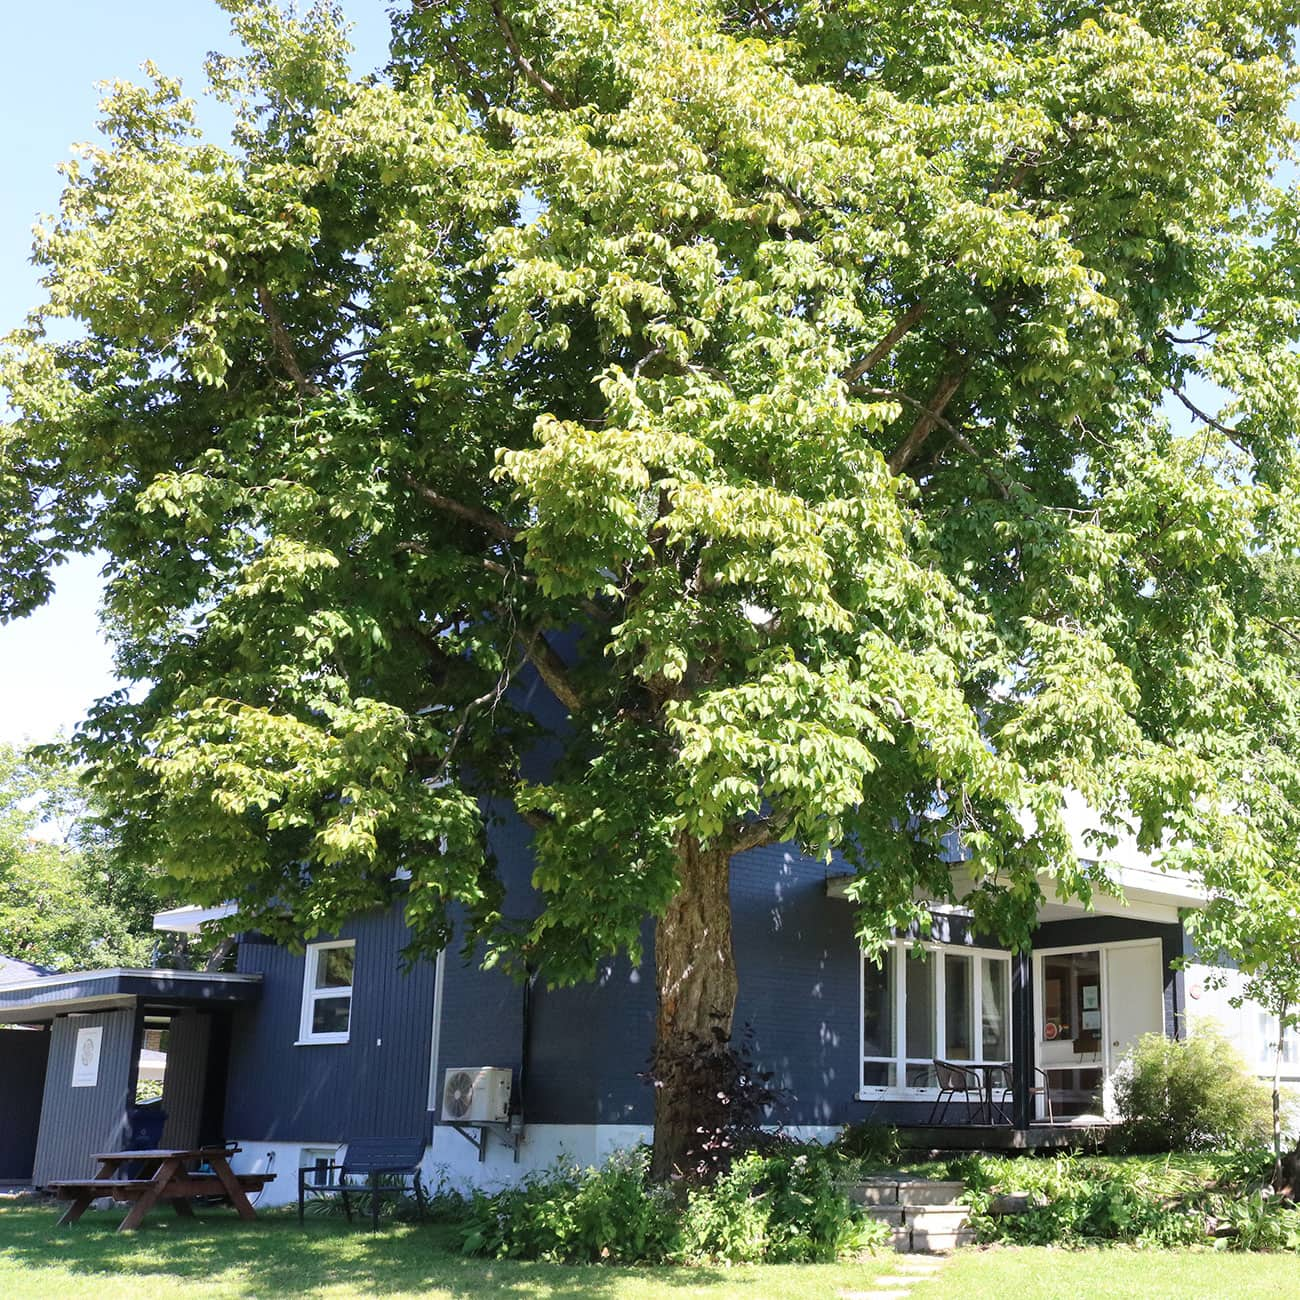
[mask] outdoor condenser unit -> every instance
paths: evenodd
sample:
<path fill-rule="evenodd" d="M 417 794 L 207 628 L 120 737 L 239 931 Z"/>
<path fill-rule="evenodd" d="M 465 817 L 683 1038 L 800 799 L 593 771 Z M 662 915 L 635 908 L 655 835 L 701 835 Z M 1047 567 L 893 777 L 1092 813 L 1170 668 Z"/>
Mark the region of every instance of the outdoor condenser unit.
<path fill-rule="evenodd" d="M 487 1067 L 448 1068 L 445 1072 L 442 1098 L 441 1117 L 444 1122 L 469 1125 L 484 1124 L 505 1124 L 509 1122 L 513 1072 L 509 1068 Z"/>

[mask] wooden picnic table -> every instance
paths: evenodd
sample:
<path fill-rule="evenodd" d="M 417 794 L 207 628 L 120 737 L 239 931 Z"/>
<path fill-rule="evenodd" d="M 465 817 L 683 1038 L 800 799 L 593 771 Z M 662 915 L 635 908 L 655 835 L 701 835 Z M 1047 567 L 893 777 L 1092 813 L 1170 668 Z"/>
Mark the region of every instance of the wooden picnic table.
<path fill-rule="evenodd" d="M 92 1158 L 100 1163 L 95 1177 L 84 1180 L 62 1180 L 49 1183 L 48 1190 L 71 1203 L 58 1222 L 60 1226 L 76 1223 L 95 1199 L 105 1197 L 133 1203 L 119 1226 L 119 1231 L 137 1230 L 150 1210 L 161 1201 L 170 1201 L 179 1216 L 193 1217 L 192 1201 L 199 1197 L 215 1196 L 227 1198 L 241 1219 L 252 1220 L 256 1216 L 246 1192 L 260 1190 L 275 1174 L 235 1174 L 228 1161 L 240 1148 L 212 1147 L 205 1148 L 121 1151 L 95 1154 Z M 129 1177 L 123 1175 L 124 1166 L 134 1166 Z M 196 1171 L 190 1167 L 202 1163 L 208 1169 Z"/>

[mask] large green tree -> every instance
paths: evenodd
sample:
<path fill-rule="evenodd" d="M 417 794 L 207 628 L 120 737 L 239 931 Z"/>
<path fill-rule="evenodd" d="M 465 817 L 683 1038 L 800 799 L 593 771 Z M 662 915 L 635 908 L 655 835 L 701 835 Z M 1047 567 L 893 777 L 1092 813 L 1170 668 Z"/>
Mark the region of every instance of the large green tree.
<path fill-rule="evenodd" d="M 942 846 L 958 831 L 976 856 L 969 904 L 981 926 L 1022 941 L 1046 879 L 1085 899 L 1103 869 L 1081 867 L 1059 813 L 1071 788 L 1104 816 L 1132 815 L 1146 844 L 1207 842 L 1210 864 L 1230 850 L 1231 818 L 1207 837 L 1203 810 L 1223 807 L 1216 737 L 1244 729 L 1239 660 L 1274 654 L 1264 630 L 1289 618 L 1288 602 L 1257 568 L 1296 545 L 1297 199 L 1273 181 L 1291 146 L 1292 6 L 1265 0 L 1132 0 L 1109 7 L 1003 0 L 901 6 L 876 0 L 795 0 L 779 6 L 673 0 L 418 0 L 396 12 L 392 65 L 379 77 L 350 79 L 337 13 L 324 5 L 295 20 L 264 0 L 227 0 L 241 49 L 210 64 L 211 84 L 237 115 L 233 149 L 206 142 L 174 81 L 110 88 L 97 142 L 69 163 L 62 207 L 36 239 L 47 299 L 2 362 L 15 417 L 0 436 L 0 609 L 19 615 L 45 598 L 58 555 L 99 547 L 109 556 L 107 607 L 121 674 L 145 688 L 97 708 L 80 741 L 125 822 L 127 851 L 165 865 L 199 902 L 238 896 L 245 919 L 290 938 L 386 899 L 396 866 L 410 872 L 408 914 L 426 948 L 444 943 L 448 903 L 554 983 L 581 978 L 655 919 L 659 1049 L 668 1084 L 656 1090 L 656 1173 L 670 1172 L 689 1137 L 691 1098 L 670 1065 L 735 1004 L 727 864 L 738 851 L 790 839 L 861 865 L 861 934 L 870 947 L 954 891 Z M 537 917 L 505 924 L 484 824 L 512 808 L 535 826 Z M 1201 378 L 1230 394 L 1208 411 Z"/>

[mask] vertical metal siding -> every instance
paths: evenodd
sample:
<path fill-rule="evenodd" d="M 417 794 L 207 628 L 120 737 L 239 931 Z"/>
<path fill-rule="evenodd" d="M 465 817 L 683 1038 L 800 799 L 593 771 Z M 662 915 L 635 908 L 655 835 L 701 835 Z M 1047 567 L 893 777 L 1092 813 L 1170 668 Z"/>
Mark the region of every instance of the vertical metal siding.
<path fill-rule="evenodd" d="M 0 1181 L 27 1181 L 32 1174 L 51 1036 L 48 1031 L 0 1029 Z"/>
<path fill-rule="evenodd" d="M 225 1120 L 226 1135 L 237 1139 L 337 1143 L 359 1136 L 415 1135 L 425 1132 L 434 971 L 434 962 L 422 960 L 405 970 L 401 954 L 409 936 L 398 901 L 388 910 L 360 917 L 342 929 L 338 937 L 356 939 L 357 948 L 349 1042 L 297 1046 L 305 957 L 269 943 L 247 940 L 240 945 L 238 970 L 263 974 L 263 994 L 259 1006 L 236 1013 L 232 1026 Z"/>
<path fill-rule="evenodd" d="M 172 1148 L 193 1147 L 199 1143 L 205 1091 L 208 1077 L 208 1055 L 211 1032 L 211 1015 L 196 1011 L 174 1013 L 171 1018 L 161 1105 L 167 1115 L 161 1145 Z"/>
<path fill-rule="evenodd" d="M 127 1133 L 126 1111 L 137 1076 L 137 1017 L 134 1007 L 105 1012 L 57 1018 L 53 1026 L 32 1181 L 39 1186 L 54 1180 L 84 1178 L 94 1173 L 92 1153 L 119 1149 Z M 103 1025 L 98 1081 L 95 1087 L 71 1088 L 71 1082 L 77 1030 Z"/>

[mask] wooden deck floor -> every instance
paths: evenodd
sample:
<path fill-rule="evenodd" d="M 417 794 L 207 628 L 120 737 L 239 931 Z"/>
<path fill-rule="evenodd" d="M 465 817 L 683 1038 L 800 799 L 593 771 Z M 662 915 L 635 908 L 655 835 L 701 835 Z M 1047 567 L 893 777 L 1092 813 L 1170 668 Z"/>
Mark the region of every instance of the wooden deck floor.
<path fill-rule="evenodd" d="M 1087 1126 L 1060 1124 L 1037 1124 L 1024 1130 L 1008 1126 L 970 1125 L 920 1126 L 900 1127 L 897 1131 L 900 1144 L 906 1148 L 931 1151 L 1021 1151 L 1046 1150 L 1091 1150 L 1104 1138 L 1108 1125 Z"/>

